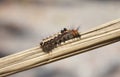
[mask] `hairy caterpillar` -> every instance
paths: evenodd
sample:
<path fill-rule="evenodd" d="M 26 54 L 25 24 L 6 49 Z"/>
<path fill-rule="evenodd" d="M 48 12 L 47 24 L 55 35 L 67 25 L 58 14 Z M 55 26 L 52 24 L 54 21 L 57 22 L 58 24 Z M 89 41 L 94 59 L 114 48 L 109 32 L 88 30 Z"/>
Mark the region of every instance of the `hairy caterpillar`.
<path fill-rule="evenodd" d="M 42 42 L 40 42 L 40 45 L 43 51 L 47 53 L 51 52 L 52 50 L 61 44 L 61 43 L 71 39 L 78 38 L 79 37 L 80 39 L 81 36 L 78 31 L 78 27 L 77 29 L 73 29 L 69 30 L 67 28 L 63 28 L 65 29 L 61 30 L 61 32 L 56 35 L 49 37 L 45 39 L 44 38 Z"/>

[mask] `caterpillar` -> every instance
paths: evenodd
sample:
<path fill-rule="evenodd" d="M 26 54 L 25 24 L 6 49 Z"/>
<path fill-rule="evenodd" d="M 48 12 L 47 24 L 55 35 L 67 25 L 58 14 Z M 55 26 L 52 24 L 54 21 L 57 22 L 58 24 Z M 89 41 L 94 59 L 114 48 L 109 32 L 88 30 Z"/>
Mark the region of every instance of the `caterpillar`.
<path fill-rule="evenodd" d="M 78 27 L 77 29 L 72 29 L 70 30 L 69 28 L 69 30 L 66 28 L 64 28 L 64 29 L 59 32 L 60 33 L 53 35 L 55 36 L 51 36 L 45 39 L 44 38 L 42 42 L 40 42 L 40 47 L 42 48 L 43 52 L 48 53 L 52 51 L 52 50 L 58 46 L 63 42 L 67 41 L 71 39 L 78 38 L 82 37 L 81 36 L 78 31 Z"/>

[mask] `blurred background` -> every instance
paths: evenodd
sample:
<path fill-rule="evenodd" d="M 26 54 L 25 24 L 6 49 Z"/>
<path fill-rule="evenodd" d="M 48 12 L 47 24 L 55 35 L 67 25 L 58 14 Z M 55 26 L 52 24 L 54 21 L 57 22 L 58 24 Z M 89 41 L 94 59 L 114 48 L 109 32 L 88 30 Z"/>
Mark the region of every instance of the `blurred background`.
<path fill-rule="evenodd" d="M 0 57 L 3 57 L 24 50 L 37 46 L 42 39 L 55 33 L 60 31 L 61 29 L 65 27 L 70 28 L 75 28 L 79 26 L 80 26 L 79 32 L 83 32 L 89 30 L 89 29 L 105 23 L 112 20 L 119 18 L 120 18 L 120 1 L 118 0 L 0 0 Z M 120 77 L 120 42 L 119 42 L 100 48 L 81 54 L 49 64 L 44 66 L 35 68 L 30 70 L 19 73 L 9 76 L 10 77 Z"/>

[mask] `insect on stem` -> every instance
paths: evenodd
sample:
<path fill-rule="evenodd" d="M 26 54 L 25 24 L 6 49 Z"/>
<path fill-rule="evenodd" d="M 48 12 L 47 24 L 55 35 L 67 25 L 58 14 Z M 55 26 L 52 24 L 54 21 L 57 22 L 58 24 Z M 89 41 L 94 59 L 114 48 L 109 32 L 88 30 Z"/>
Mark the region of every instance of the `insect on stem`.
<path fill-rule="evenodd" d="M 66 43 L 64 42 L 67 41 L 71 39 L 78 38 L 82 37 L 81 36 L 78 31 L 80 27 L 80 26 L 76 28 L 78 29 L 71 29 L 63 28 L 63 30 L 61 30 L 59 34 L 56 36 L 50 36 L 54 38 L 47 38 L 41 42 L 40 41 L 40 45 L 42 49 L 45 53 L 47 53 L 51 52 L 51 51 L 62 43 Z"/>

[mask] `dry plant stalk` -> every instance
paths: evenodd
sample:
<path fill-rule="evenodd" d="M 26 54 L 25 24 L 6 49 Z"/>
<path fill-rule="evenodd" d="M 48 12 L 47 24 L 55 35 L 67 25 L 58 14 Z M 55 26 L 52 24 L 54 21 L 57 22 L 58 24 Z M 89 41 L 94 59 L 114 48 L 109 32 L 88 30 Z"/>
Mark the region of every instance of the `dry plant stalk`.
<path fill-rule="evenodd" d="M 9 75 L 22 71 L 26 70 L 39 66 L 47 64 L 65 58 L 78 54 L 94 49 L 110 44 L 115 42 L 120 41 L 120 19 L 118 19 L 113 21 L 102 25 L 83 33 L 81 33 L 81 39 L 75 39 L 71 40 L 67 43 L 56 48 L 49 54 L 44 53 L 40 47 L 41 46 L 38 46 L 34 48 L 23 51 L 18 53 L 1 58 L 0 59 L 0 77 L 8 76 Z"/>

